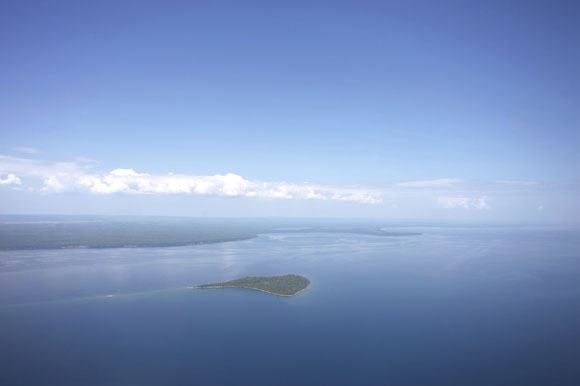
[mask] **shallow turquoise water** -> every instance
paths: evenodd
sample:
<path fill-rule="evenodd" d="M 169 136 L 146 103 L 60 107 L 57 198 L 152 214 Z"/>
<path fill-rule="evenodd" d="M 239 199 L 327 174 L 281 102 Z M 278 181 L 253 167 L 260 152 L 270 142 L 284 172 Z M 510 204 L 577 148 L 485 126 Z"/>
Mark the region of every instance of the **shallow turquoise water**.
<path fill-rule="evenodd" d="M 580 350 L 580 237 L 578 230 L 515 228 L 432 228 L 416 229 L 423 235 L 391 238 L 349 234 L 272 234 L 245 241 L 172 248 L 34 251 L 0 252 L 0 385 L 121 385 L 338 384 L 445 385 L 580 384 L 580 368 L 575 364 Z M 275 275 L 293 273 L 308 277 L 313 285 L 305 292 L 291 299 L 243 289 L 192 290 L 186 286 L 252 275 Z"/>

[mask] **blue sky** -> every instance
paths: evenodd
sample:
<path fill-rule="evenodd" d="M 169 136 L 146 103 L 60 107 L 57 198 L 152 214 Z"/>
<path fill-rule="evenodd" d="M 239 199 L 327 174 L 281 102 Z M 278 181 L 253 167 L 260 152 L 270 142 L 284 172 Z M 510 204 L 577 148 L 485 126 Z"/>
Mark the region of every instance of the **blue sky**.
<path fill-rule="evenodd" d="M 578 2 L 493 1 L 319 2 L 53 1 L 49 2 L 5 1 L 0 5 L 0 48 L 3 56 L 0 77 L 0 213 L 103 213 L 232 216 L 345 216 L 539 222 L 576 221 L 580 214 L 580 151 L 580 31 Z"/>

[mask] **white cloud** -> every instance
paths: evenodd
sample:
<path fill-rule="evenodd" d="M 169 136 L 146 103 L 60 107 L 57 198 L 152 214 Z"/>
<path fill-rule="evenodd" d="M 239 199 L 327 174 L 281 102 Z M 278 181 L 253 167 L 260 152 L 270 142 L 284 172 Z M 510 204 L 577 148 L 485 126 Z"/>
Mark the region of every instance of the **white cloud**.
<path fill-rule="evenodd" d="M 110 174 L 115 176 L 126 177 L 130 177 L 128 176 L 135 177 L 142 176 L 146 176 L 149 174 L 137 173 L 132 169 L 116 169 L 112 171 L 111 170 Z"/>
<path fill-rule="evenodd" d="M 16 175 L 12 174 L 8 174 L 6 178 L 1 178 L 0 176 L 0 185 L 10 185 L 14 184 L 19 185 L 21 184 L 21 180 Z"/>
<path fill-rule="evenodd" d="M 68 189 L 66 181 L 70 182 L 71 180 L 69 177 L 61 175 L 60 176 L 56 175 L 52 175 L 43 178 L 44 186 L 40 190 L 41 192 L 46 193 L 58 193 L 67 191 Z"/>
<path fill-rule="evenodd" d="M 83 164 L 91 166 L 94 165 L 95 165 L 99 163 L 97 161 L 90 158 L 78 156 L 72 158 L 73 160 Z"/>
<path fill-rule="evenodd" d="M 75 162 L 65 162 L 40 160 L 0 155 L 0 174 L 14 173 L 22 176 L 45 177 L 53 175 L 79 175 L 84 173 L 93 165 L 81 165 Z"/>
<path fill-rule="evenodd" d="M 445 187 L 446 187 L 460 183 L 463 180 L 456 178 L 442 178 L 440 179 L 422 180 L 399 182 L 394 185 L 401 187 L 420 188 Z"/>
<path fill-rule="evenodd" d="M 477 197 L 469 197 L 459 196 L 457 197 L 437 197 L 436 201 L 438 205 L 444 208 L 455 208 L 474 209 L 481 210 L 490 208 L 489 203 L 488 205 L 489 199 L 487 196 Z"/>
<path fill-rule="evenodd" d="M 40 150 L 37 149 L 32 147 L 23 147 L 19 146 L 17 147 L 12 147 L 12 150 L 19 152 L 30 154 L 36 154 L 40 153 Z"/>
<path fill-rule="evenodd" d="M 75 185 L 74 181 L 84 175 L 93 166 L 70 162 L 50 161 L 24 158 L 0 155 L 0 174 L 7 174 L 12 173 L 20 176 L 33 177 L 39 178 L 43 182 L 43 186 L 39 191 L 43 193 L 56 193 L 70 190 Z"/>
<path fill-rule="evenodd" d="M 523 186 L 531 186 L 540 184 L 536 181 L 528 180 L 494 180 L 493 182 L 496 184 L 506 185 Z"/>

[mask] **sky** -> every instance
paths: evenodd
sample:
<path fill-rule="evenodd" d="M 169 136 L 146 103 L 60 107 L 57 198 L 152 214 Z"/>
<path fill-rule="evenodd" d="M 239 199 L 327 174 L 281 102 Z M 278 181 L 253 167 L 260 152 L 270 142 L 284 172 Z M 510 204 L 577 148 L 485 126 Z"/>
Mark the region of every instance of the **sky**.
<path fill-rule="evenodd" d="M 579 222 L 580 206 L 580 25 L 577 21 L 580 5 L 578 1 L 260 1 L 1 1 L 0 7 L 0 214 L 126 214 L 208 216 L 302 216 L 485 221 L 537 223 Z"/>

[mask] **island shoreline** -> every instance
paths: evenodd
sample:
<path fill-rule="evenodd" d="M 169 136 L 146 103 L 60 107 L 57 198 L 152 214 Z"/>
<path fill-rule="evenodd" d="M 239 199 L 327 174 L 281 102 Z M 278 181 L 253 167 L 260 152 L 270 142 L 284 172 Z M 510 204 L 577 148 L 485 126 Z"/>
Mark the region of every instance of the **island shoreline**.
<path fill-rule="evenodd" d="M 284 294 L 280 294 L 257 288 L 250 287 L 234 286 L 189 286 L 186 288 L 191 289 L 207 289 L 228 288 L 236 288 L 253 290 L 262 292 L 277 296 L 286 297 L 292 297 L 297 295 L 303 292 L 309 288 L 310 286 L 310 282 L 307 286 L 294 294 L 288 295 Z"/>

